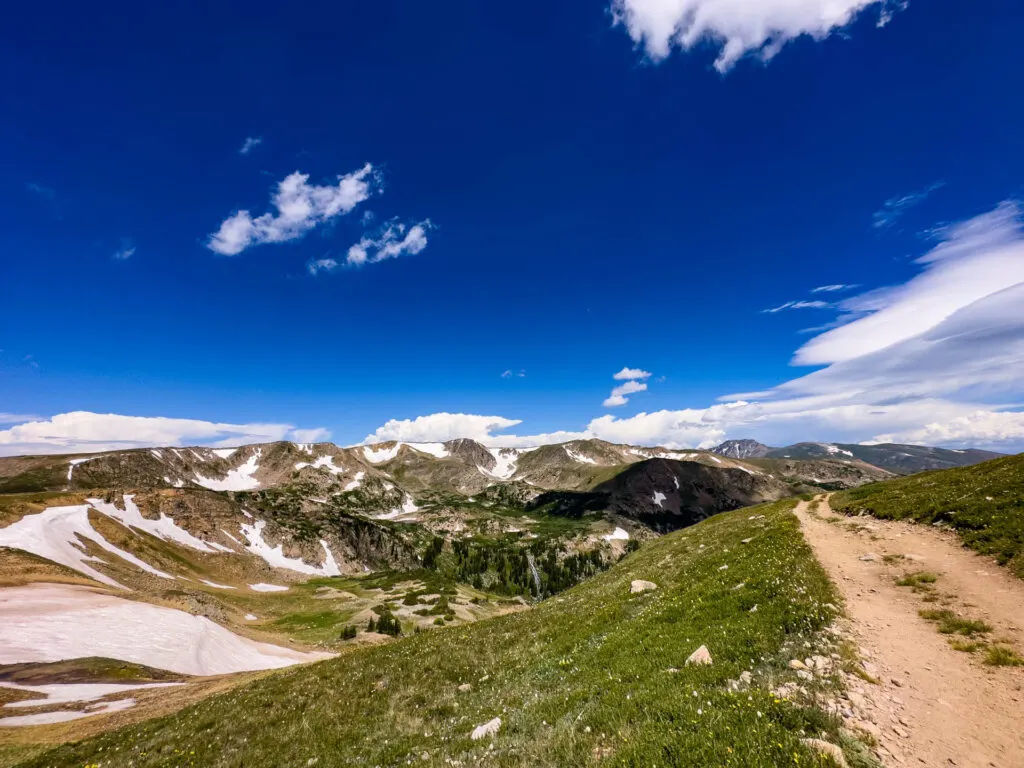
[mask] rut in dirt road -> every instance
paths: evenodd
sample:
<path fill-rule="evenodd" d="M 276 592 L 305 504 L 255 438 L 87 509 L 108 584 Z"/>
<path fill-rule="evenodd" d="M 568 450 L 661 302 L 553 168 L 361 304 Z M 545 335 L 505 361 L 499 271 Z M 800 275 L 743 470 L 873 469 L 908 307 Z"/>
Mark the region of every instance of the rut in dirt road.
<path fill-rule="evenodd" d="M 869 733 L 879 742 L 878 755 L 886 765 L 906 765 L 1014 768 L 1024 767 L 1024 667 L 994 667 L 983 664 L 984 649 L 996 644 L 1024 653 L 1024 584 L 991 561 L 964 549 L 953 535 L 909 523 L 837 515 L 829 509 L 827 497 L 801 503 L 796 511 L 808 542 L 845 598 L 849 638 L 860 650 L 866 674 L 878 684 L 852 677 L 842 713 L 848 725 Z M 920 610 L 948 609 L 965 618 L 983 620 L 992 630 L 975 636 L 985 646 L 973 653 L 954 650 L 950 639 L 969 640 L 964 636 L 940 634 L 934 622 L 923 619 Z M 938 576 L 934 582 L 914 588 L 896 585 L 897 579 L 925 571 Z"/>

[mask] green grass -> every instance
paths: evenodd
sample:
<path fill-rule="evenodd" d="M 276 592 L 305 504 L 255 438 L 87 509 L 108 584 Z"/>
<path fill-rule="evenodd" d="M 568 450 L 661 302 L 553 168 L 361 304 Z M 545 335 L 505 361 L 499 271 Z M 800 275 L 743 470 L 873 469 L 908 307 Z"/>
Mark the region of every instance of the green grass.
<path fill-rule="evenodd" d="M 1024 666 L 1024 659 L 1012 649 L 1004 646 L 993 645 L 989 647 L 983 660 L 985 664 L 992 666 Z"/>
<path fill-rule="evenodd" d="M 983 621 L 961 617 L 949 609 L 927 609 L 919 612 L 922 618 L 934 622 L 938 625 L 938 631 L 943 634 L 957 634 L 969 637 L 987 633 L 993 629 Z"/>
<path fill-rule="evenodd" d="M 861 511 L 886 519 L 907 519 L 927 524 L 943 523 L 957 531 L 966 545 L 980 553 L 993 556 L 1018 576 L 1024 578 L 1024 453 L 967 467 L 928 472 L 872 484 L 834 494 L 830 505 L 837 511 L 853 515 Z"/>
<path fill-rule="evenodd" d="M 929 589 L 938 579 L 938 575 L 934 573 L 925 571 L 910 573 L 896 580 L 896 586 L 910 587 L 917 591 L 923 591 Z"/>
<path fill-rule="evenodd" d="M 802 736 L 819 736 L 840 743 L 839 723 L 819 710 L 775 697 L 770 690 L 791 677 L 788 660 L 828 646 L 828 635 L 820 631 L 833 620 L 838 596 L 801 535 L 789 501 L 717 515 L 692 528 L 652 541 L 609 570 L 529 610 L 470 625 L 433 629 L 383 645 L 356 648 L 334 660 L 286 670 L 167 717 L 66 746 L 23 764 L 29 766 L 262 766 L 444 766 L 453 764 L 500 766 L 739 766 L 830 765 L 799 744 Z M 499 716 L 503 725 L 495 737 L 472 742 L 471 730 Z M 688 655 L 705 643 L 715 660 L 711 666 L 685 666 Z M 631 595 L 630 581 L 643 578 L 659 584 L 655 591 Z M 728 682 L 750 669 L 754 681 L 748 690 L 731 690 Z M 823 678 L 808 684 L 823 690 L 837 682 Z"/>
<path fill-rule="evenodd" d="M 986 643 L 982 641 L 970 640 L 962 640 L 954 639 L 950 641 L 950 646 L 955 650 L 967 653 L 973 653 L 986 647 Z"/>

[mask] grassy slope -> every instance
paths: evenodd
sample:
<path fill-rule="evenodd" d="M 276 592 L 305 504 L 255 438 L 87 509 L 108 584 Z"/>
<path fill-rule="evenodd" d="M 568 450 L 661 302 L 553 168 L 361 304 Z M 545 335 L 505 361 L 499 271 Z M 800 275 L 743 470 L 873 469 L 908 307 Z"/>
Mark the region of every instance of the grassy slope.
<path fill-rule="evenodd" d="M 792 654 L 806 655 L 832 617 L 833 588 L 800 535 L 789 501 L 717 515 L 699 525 L 652 542 L 610 570 L 528 611 L 472 625 L 428 631 L 390 644 L 356 649 L 334 660 L 282 672 L 161 719 L 60 748 L 23 765 L 30 766 L 245 766 L 318 765 L 393 766 L 413 760 L 422 765 L 475 764 L 508 766 L 623 765 L 752 766 L 827 765 L 800 745 L 798 736 L 835 728 L 822 714 L 773 697 L 768 688 L 790 677 L 785 665 Z M 499 715 L 504 722 L 496 738 L 470 741 L 470 731 Z M 716 660 L 712 666 L 684 666 L 687 656 L 705 643 Z M 748 668 L 755 674 L 750 690 L 730 691 L 726 683 Z M 661 585 L 653 592 L 630 595 L 630 580 L 644 577 Z"/>
<path fill-rule="evenodd" d="M 994 556 L 1018 576 L 1024 578 L 1024 454 L 966 467 L 935 471 L 873 484 L 835 494 L 830 501 L 836 511 L 855 513 L 863 510 L 879 517 L 891 519 L 910 519 L 923 523 L 943 522 L 954 528 L 969 547 L 981 553 Z"/>

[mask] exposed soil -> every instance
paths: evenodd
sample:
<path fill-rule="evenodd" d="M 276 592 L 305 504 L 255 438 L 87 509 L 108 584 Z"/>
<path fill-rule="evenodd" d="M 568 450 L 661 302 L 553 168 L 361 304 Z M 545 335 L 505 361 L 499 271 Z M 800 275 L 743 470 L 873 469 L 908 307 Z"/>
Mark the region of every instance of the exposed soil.
<path fill-rule="evenodd" d="M 834 514 L 823 497 L 815 510 L 806 501 L 796 508 L 806 538 L 846 600 L 849 639 L 859 648 L 866 677 L 877 679 L 877 685 L 855 677 L 842 710 L 848 725 L 871 733 L 879 743 L 879 756 L 888 765 L 907 765 L 1015 768 L 1024 765 L 1024 667 L 991 667 L 982 663 L 983 653 L 967 653 L 952 649 L 949 635 L 939 634 L 935 624 L 920 617 L 919 610 L 946 607 L 965 617 L 983 620 L 993 628 L 983 639 L 1024 652 L 1024 583 L 988 559 L 963 548 L 953 534 L 905 522 L 883 521 L 868 517 L 847 517 Z M 932 589 L 917 592 L 894 583 L 903 574 L 928 570 L 939 575 Z"/>

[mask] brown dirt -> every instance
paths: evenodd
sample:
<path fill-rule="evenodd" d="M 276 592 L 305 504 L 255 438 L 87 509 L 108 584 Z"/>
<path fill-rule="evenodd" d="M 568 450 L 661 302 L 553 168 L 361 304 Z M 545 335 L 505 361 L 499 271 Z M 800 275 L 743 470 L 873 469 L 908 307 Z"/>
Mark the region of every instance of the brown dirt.
<path fill-rule="evenodd" d="M 855 677 L 843 706 L 847 724 L 873 734 L 880 744 L 879 755 L 887 765 L 907 765 L 1014 768 L 1024 767 L 1024 667 L 986 667 L 979 656 L 954 650 L 935 625 L 918 616 L 921 609 L 945 606 L 968 618 L 982 619 L 994 628 L 985 639 L 1004 643 L 1024 653 L 1024 584 L 991 561 L 963 548 L 953 535 L 910 523 L 887 521 L 866 517 L 850 518 L 833 513 L 823 497 L 814 511 L 806 501 L 796 508 L 806 538 L 846 600 L 849 639 L 859 648 L 866 674 L 878 681 L 876 685 Z M 904 573 L 926 570 L 940 575 L 932 590 L 917 593 L 894 583 Z M 878 556 L 873 562 L 859 559 L 870 552 Z M 923 601 L 930 592 L 938 602 Z"/>

